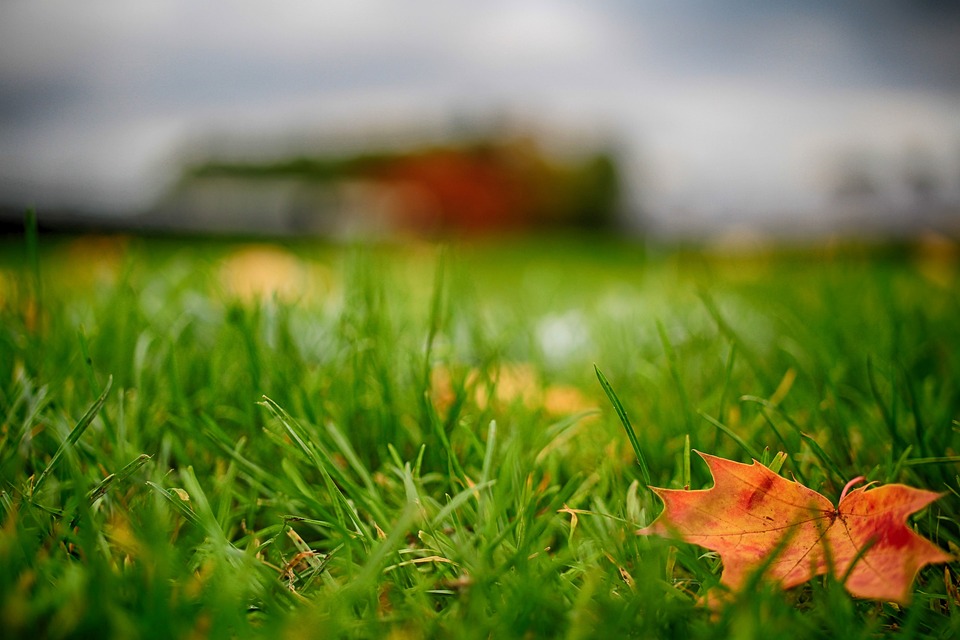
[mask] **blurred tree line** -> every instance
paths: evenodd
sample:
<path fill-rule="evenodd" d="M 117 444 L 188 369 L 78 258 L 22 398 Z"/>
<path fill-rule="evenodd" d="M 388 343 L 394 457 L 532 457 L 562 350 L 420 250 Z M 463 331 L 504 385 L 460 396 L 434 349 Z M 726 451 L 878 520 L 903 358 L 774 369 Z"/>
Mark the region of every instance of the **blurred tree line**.
<path fill-rule="evenodd" d="M 203 219 L 215 216 L 218 201 L 224 215 L 243 216 L 237 209 L 247 205 L 261 212 L 248 214 L 247 218 L 260 216 L 264 226 L 278 224 L 290 231 L 328 231 L 344 227 L 430 234 L 451 232 L 472 233 L 559 228 L 593 230 L 611 229 L 620 214 L 621 180 L 614 155 L 602 149 L 562 158 L 547 155 L 531 136 L 426 146 L 404 150 L 337 156 L 300 156 L 263 161 L 250 160 L 236 161 L 208 160 L 187 168 L 172 197 L 167 199 L 167 212 Z M 214 184 L 221 197 L 194 197 Z M 266 198 L 272 187 L 283 185 L 284 195 Z M 229 199 L 230 189 L 244 190 L 246 197 Z"/>

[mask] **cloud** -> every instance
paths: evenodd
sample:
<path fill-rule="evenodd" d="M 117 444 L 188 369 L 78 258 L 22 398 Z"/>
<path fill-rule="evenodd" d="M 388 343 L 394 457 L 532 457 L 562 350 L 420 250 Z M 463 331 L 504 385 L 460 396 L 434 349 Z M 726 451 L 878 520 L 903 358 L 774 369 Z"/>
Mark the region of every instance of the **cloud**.
<path fill-rule="evenodd" d="M 834 149 L 866 144 L 889 156 L 907 140 L 926 140 L 937 153 L 959 142 L 960 40 L 954 37 L 960 14 L 949 2 L 900 3 L 889 0 L 843 3 L 667 2 L 492 0 L 484 4 L 437 0 L 401 4 L 384 0 L 291 0 L 267 4 L 245 0 L 90 0 L 86 2 L 7 0 L 0 7 L 0 198 L 57 198 L 127 208 L 155 193 L 167 176 L 159 175 L 184 139 L 212 129 L 268 136 L 271 132 L 359 130 L 392 122 L 439 121 L 459 113 L 514 112 L 616 136 L 635 161 L 637 186 L 650 210 L 665 212 L 692 208 L 709 213 L 816 206 L 816 166 Z"/>

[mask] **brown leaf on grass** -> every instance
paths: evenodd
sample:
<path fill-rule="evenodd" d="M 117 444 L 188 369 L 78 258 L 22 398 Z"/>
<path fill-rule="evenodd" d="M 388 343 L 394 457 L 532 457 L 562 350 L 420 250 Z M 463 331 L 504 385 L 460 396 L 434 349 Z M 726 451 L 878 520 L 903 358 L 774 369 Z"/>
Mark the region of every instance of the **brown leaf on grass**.
<path fill-rule="evenodd" d="M 912 582 L 922 566 L 953 560 L 951 556 L 907 527 L 906 518 L 939 498 L 942 494 L 897 484 L 847 491 L 854 482 L 847 485 L 837 507 L 821 494 L 782 477 L 756 461 L 749 465 L 697 452 L 707 463 L 716 483 L 710 489 L 693 491 L 651 488 L 666 504 L 663 513 L 649 526 L 636 532 L 641 535 L 654 534 L 678 538 L 718 552 L 724 565 L 721 583 L 735 591 L 741 588 L 752 573 L 768 562 L 765 575 L 787 589 L 830 571 L 856 597 L 906 603 L 910 600 Z"/>

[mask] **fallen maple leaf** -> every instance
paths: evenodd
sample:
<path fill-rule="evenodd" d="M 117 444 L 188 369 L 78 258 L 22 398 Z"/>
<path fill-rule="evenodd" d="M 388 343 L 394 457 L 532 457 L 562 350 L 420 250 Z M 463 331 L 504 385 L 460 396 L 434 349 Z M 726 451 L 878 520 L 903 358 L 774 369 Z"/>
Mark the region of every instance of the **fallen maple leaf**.
<path fill-rule="evenodd" d="M 751 466 L 699 452 L 714 476 L 715 486 L 705 490 L 676 490 L 651 488 L 665 503 L 665 509 L 651 525 L 636 532 L 641 535 L 653 534 L 677 537 L 719 553 L 724 568 L 721 583 L 737 591 L 753 572 L 769 561 L 765 575 L 787 589 L 831 570 L 853 596 L 907 604 L 911 595 L 911 585 L 919 569 L 927 564 L 951 561 L 952 557 L 906 526 L 906 517 L 938 499 L 942 494 L 897 484 L 848 491 L 861 477 L 845 486 L 837 507 L 820 494 L 796 482 L 785 479 L 755 460 Z"/>

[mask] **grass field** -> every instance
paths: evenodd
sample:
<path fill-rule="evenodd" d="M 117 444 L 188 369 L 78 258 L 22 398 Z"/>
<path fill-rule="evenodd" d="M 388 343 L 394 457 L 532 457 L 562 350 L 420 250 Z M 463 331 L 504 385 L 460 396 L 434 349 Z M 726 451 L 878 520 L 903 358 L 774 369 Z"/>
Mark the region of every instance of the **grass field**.
<path fill-rule="evenodd" d="M 960 546 L 960 283 L 955 246 L 827 247 L 721 255 L 695 249 L 648 247 L 602 239 L 520 239 L 464 245 L 331 246 L 304 242 L 273 246 L 211 240 L 43 237 L 3 239 L 0 257 L 0 637 L 41 637 L 740 638 L 922 636 L 960 636 L 957 564 L 924 568 L 909 607 L 854 599 L 836 581 L 820 578 L 784 593 L 760 584 L 712 614 L 696 601 L 717 586 L 721 568 L 715 555 L 692 545 L 634 535 L 660 512 L 629 440 L 594 372 L 601 368 L 630 416 L 654 486 L 703 488 L 711 480 L 695 449 L 747 462 L 787 453 L 781 472 L 836 500 L 846 481 L 858 475 L 945 492 L 945 496 L 912 520 L 917 531 L 952 553 Z"/>

